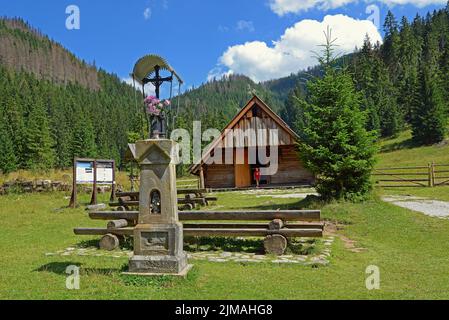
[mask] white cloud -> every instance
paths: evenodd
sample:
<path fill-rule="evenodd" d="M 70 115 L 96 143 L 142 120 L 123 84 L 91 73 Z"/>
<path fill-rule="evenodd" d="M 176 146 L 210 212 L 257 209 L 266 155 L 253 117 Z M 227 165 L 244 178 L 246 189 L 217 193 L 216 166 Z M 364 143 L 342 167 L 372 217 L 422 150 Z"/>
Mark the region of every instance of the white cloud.
<path fill-rule="evenodd" d="M 153 85 L 152 84 L 149 84 L 145 85 L 145 94 L 148 95 L 155 95 L 155 89 Z M 122 81 L 123 82 L 133 87 L 134 87 L 134 83 L 132 77 L 127 77 L 129 78 L 123 78 L 121 79 Z M 135 88 L 140 91 L 142 92 L 142 87 L 136 80 L 135 84 Z"/>
<path fill-rule="evenodd" d="M 229 47 L 219 59 L 219 66 L 209 72 L 209 79 L 228 73 L 245 74 L 257 82 L 282 77 L 317 64 L 312 51 L 320 51 L 319 46 L 325 41 L 324 32 L 328 26 L 332 29 L 332 35 L 338 45 L 337 52 L 342 53 L 350 53 L 357 47 L 361 46 L 367 33 L 373 42 L 382 41 L 381 36 L 373 23 L 367 20 L 358 20 L 341 14 L 339 15 L 327 15 L 322 21 L 310 20 L 302 20 L 286 30 L 278 41 L 274 41 L 271 46 L 261 41 L 254 41 Z"/>
<path fill-rule="evenodd" d="M 311 9 L 316 8 L 322 10 L 328 10 L 337 8 L 342 7 L 346 5 L 351 3 L 364 2 L 368 2 L 372 3 L 374 1 L 362 0 L 269 0 L 269 5 L 273 12 L 280 16 L 290 13 L 297 13 Z M 389 6 L 410 4 L 421 8 L 432 4 L 437 5 L 443 5 L 447 3 L 447 0 L 378 0 L 377 2 L 386 4 Z"/>
<path fill-rule="evenodd" d="M 381 2 L 386 4 L 390 6 L 397 5 L 403 5 L 410 4 L 420 8 L 430 5 L 443 5 L 447 3 L 447 0 L 378 0 Z"/>
<path fill-rule="evenodd" d="M 239 31 L 243 31 L 254 32 L 255 30 L 255 29 L 254 25 L 252 21 L 241 20 L 239 21 L 238 21 L 236 25 L 236 29 Z"/>
<path fill-rule="evenodd" d="M 229 31 L 229 27 L 221 25 L 219 25 L 217 29 L 218 29 L 219 32 L 227 32 Z"/>
<path fill-rule="evenodd" d="M 357 2 L 359 0 L 270 0 L 270 6 L 273 11 L 280 16 L 282 16 L 288 13 L 297 13 L 302 11 L 306 11 L 316 7 L 323 10 L 327 10 L 337 8 L 353 2 Z"/>
<path fill-rule="evenodd" d="M 144 9 L 143 15 L 145 20 L 149 20 L 151 18 L 152 12 L 151 8 L 148 7 Z"/>

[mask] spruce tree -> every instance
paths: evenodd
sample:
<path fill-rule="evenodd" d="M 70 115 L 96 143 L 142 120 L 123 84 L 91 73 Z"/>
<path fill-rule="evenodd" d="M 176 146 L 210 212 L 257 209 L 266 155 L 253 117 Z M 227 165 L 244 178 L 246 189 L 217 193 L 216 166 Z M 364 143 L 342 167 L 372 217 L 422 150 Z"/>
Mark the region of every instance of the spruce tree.
<path fill-rule="evenodd" d="M 8 129 L 8 126 L 6 122 L 6 119 L 0 107 L 0 173 L 7 174 L 16 170 L 17 168 L 17 159 L 15 155 L 14 146 L 13 142 L 11 138 L 11 133 Z"/>
<path fill-rule="evenodd" d="M 319 60 L 325 72 L 324 77 L 314 79 L 308 83 L 310 102 L 302 101 L 301 106 L 304 110 L 304 125 L 301 131 L 301 138 L 298 147 L 300 156 L 303 162 L 317 177 L 317 190 L 324 199 L 343 198 L 352 200 L 365 198 L 371 189 L 370 175 L 375 162 L 374 157 L 376 150 L 374 142 L 376 136 L 365 129 L 366 121 L 365 114 L 360 110 L 361 100 L 359 95 L 356 91 L 351 76 L 344 70 L 339 70 L 334 67 L 333 48 L 330 32 L 328 32 L 323 56 Z"/>
<path fill-rule="evenodd" d="M 25 155 L 25 162 L 26 168 L 34 170 L 48 169 L 53 167 L 55 158 L 53 147 L 54 143 L 52 139 L 45 108 L 43 101 L 39 99 L 34 99 L 34 103 L 29 107 L 31 110 L 28 116 L 25 132 L 25 143 L 24 147 Z"/>
<path fill-rule="evenodd" d="M 386 16 L 384 26 L 384 32 L 385 34 L 384 39 L 384 43 L 382 47 L 382 53 L 383 59 L 390 72 L 391 77 L 393 82 L 395 82 L 397 78 L 398 74 L 398 66 L 397 62 L 399 55 L 399 41 L 400 43 L 398 28 L 398 24 L 396 19 L 392 12 L 389 10 Z"/>
<path fill-rule="evenodd" d="M 419 80 L 419 91 L 413 107 L 412 120 L 413 141 L 419 144 L 432 144 L 440 142 L 444 139 L 447 132 L 448 121 L 447 108 L 447 103 L 444 98 L 441 88 L 441 76 L 438 64 L 438 41 L 435 35 L 429 29 L 426 38 L 425 51 L 423 55 L 420 71 Z"/>
<path fill-rule="evenodd" d="M 396 97 L 397 94 L 389 76 L 389 72 L 377 51 L 371 44 L 368 35 L 365 39 L 363 47 L 356 55 L 352 68 L 357 88 L 362 93 L 362 110 L 366 111 L 367 117 L 367 129 L 377 131 L 379 135 L 385 137 L 396 136 L 403 127 L 403 117 L 397 104 Z"/>
<path fill-rule="evenodd" d="M 80 116 L 77 120 L 75 124 L 73 136 L 72 141 L 72 153 L 74 157 L 93 158 L 97 156 L 97 149 L 95 141 L 95 136 L 93 126 L 90 120 L 86 117 Z M 103 156 L 107 157 L 110 156 L 109 151 L 108 154 Z"/>
<path fill-rule="evenodd" d="M 297 100 L 305 97 L 305 95 L 300 84 L 298 84 L 289 94 L 285 103 L 284 108 L 281 109 L 280 114 L 281 117 L 294 131 L 298 132 L 298 122 L 302 122 L 302 110 L 298 107 Z"/>

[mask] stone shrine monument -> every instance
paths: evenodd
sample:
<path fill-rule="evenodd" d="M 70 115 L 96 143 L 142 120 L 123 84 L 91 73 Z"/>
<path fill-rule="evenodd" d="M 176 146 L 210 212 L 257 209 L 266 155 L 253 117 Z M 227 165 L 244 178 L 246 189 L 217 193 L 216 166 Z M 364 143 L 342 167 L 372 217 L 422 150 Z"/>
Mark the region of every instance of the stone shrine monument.
<path fill-rule="evenodd" d="M 176 274 L 181 275 L 186 274 L 189 268 L 186 254 L 183 250 L 183 230 L 178 218 L 175 163 L 177 159 L 176 143 L 171 140 L 154 139 L 136 142 L 136 156 L 141 172 L 140 180 L 139 215 L 138 223 L 134 231 L 134 255 L 129 262 L 129 273 L 140 274 Z"/>
<path fill-rule="evenodd" d="M 135 145 L 135 158 L 140 168 L 140 187 L 138 223 L 134 230 L 134 255 L 129 261 L 129 270 L 126 274 L 149 275 L 186 275 L 192 266 L 187 264 L 187 256 L 183 249 L 183 227 L 178 219 L 176 173 L 176 163 L 178 163 L 178 155 L 176 142 L 159 137 L 166 137 L 165 125 L 160 126 L 160 121 L 165 121 L 164 117 L 158 116 L 158 121 L 151 122 L 150 134 L 152 139 L 138 141 Z M 141 83 L 152 82 L 156 87 L 157 98 L 159 98 L 159 87 L 163 82 L 172 80 L 174 72 L 167 63 L 152 56 L 148 56 L 138 61 L 134 70 L 133 77 Z M 172 74 L 171 78 L 160 78 L 159 73 L 161 69 L 169 70 Z M 155 80 L 147 77 L 152 74 L 156 74 Z"/>

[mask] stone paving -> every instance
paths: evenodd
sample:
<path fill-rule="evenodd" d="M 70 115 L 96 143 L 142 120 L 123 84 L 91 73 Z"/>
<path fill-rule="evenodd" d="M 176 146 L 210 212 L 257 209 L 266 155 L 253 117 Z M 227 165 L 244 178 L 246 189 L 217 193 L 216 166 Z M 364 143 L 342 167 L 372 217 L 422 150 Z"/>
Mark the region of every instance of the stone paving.
<path fill-rule="evenodd" d="M 445 219 L 449 218 L 449 202 L 442 201 L 432 200 L 426 198 L 410 196 L 387 196 L 382 198 L 383 201 L 391 203 L 397 206 L 412 210 L 418 212 L 422 213 L 429 216 L 434 217 Z"/>
<path fill-rule="evenodd" d="M 335 238 L 332 235 L 316 241 L 317 251 L 319 246 L 319 252 L 309 255 L 288 254 L 281 256 L 263 255 L 254 253 L 242 252 L 212 251 L 208 251 L 188 252 L 188 258 L 192 260 L 199 260 L 217 263 L 240 263 L 244 264 L 251 263 L 295 264 L 298 265 L 328 265 L 332 247 Z M 132 251 L 128 249 L 120 249 L 112 251 L 106 251 L 100 250 L 96 247 L 92 246 L 83 248 L 73 246 L 60 251 L 46 253 L 45 256 L 59 256 L 63 257 L 76 256 L 105 257 L 120 259 L 127 259 L 133 255 Z"/>

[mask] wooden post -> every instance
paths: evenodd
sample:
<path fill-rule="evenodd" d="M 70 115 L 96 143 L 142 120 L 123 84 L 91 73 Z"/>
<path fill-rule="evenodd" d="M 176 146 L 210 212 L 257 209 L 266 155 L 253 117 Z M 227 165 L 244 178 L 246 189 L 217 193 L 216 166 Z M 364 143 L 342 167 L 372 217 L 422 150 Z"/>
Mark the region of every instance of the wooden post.
<path fill-rule="evenodd" d="M 432 187 L 436 186 L 435 185 L 435 164 L 436 163 L 432 162 Z"/>
<path fill-rule="evenodd" d="M 116 171 L 115 159 L 112 163 L 113 167 L 113 179 L 112 183 L 111 190 L 110 202 L 114 202 L 115 201 L 116 189 L 116 180 L 115 169 Z"/>
<path fill-rule="evenodd" d="M 77 191 L 76 178 L 77 180 L 76 173 L 76 168 L 77 158 L 74 158 L 73 164 L 72 185 L 72 193 L 69 205 L 70 208 L 76 208 L 77 204 Z"/>
<path fill-rule="evenodd" d="M 200 166 L 200 184 L 199 189 L 204 189 L 205 187 L 204 173 L 203 166 Z"/>
<path fill-rule="evenodd" d="M 93 175 L 94 177 L 92 195 L 90 205 L 96 205 L 97 203 L 97 163 L 95 159 L 93 162 Z"/>
<path fill-rule="evenodd" d="M 134 169 L 133 171 L 134 166 L 134 162 L 132 160 L 131 165 L 130 171 L 131 169 L 130 175 L 131 191 L 132 192 L 134 192 Z"/>
<path fill-rule="evenodd" d="M 428 185 L 429 187 L 433 187 L 433 164 L 429 163 L 428 166 Z"/>

